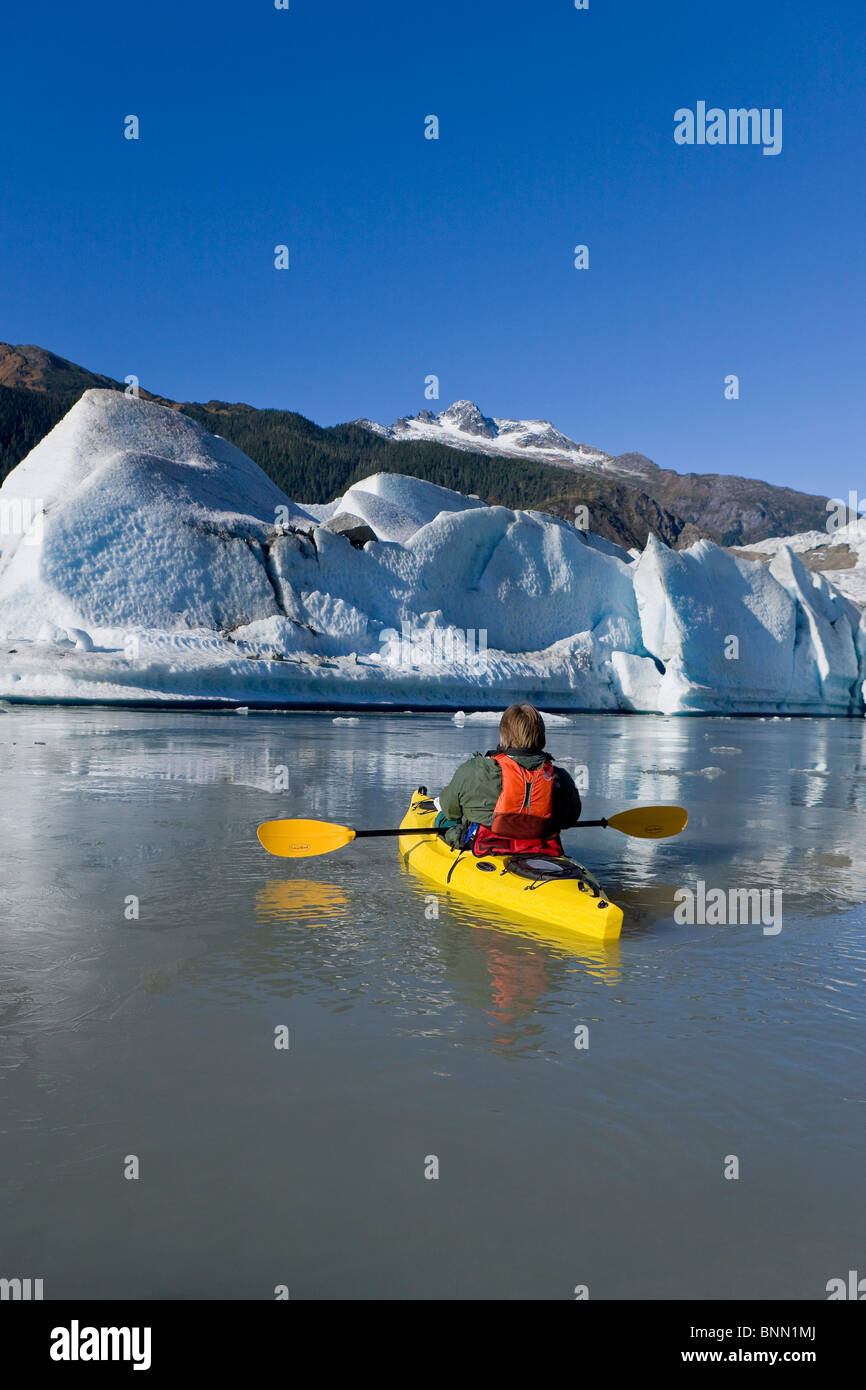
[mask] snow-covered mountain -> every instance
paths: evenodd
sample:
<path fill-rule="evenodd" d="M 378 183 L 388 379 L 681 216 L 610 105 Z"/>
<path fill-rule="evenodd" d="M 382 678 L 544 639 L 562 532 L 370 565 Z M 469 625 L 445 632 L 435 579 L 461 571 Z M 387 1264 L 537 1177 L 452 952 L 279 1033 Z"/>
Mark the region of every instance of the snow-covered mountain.
<path fill-rule="evenodd" d="M 352 422 L 391 442 L 422 441 L 487 455 L 556 467 L 575 475 L 562 483 L 572 501 L 592 499 L 592 505 L 610 533 L 620 540 L 642 520 L 641 537 L 649 529 L 682 547 L 705 536 L 725 545 L 741 545 L 763 538 L 772 527 L 793 532 L 824 523 L 827 499 L 738 474 L 680 473 L 661 467 L 641 453 L 630 452 L 614 455 L 567 437 L 549 421 L 486 417 L 472 401 L 460 400 L 436 415 L 427 409 L 387 427 L 367 419 Z M 567 513 L 553 497 L 541 505 L 564 516 Z M 625 529 L 615 519 L 631 517 Z M 587 495 L 578 498 L 581 488 Z"/>
<path fill-rule="evenodd" d="M 437 414 L 425 409 L 415 416 L 402 418 L 389 427 L 363 418 L 354 422 L 390 440 L 423 441 L 434 442 L 474 452 L 524 459 L 581 470 L 596 470 L 624 477 L 642 477 L 656 466 L 639 455 L 630 455 L 625 462 L 588 445 L 569 439 L 549 421 L 485 417 L 475 403 L 461 399 Z"/>
<path fill-rule="evenodd" d="M 329 489 L 358 476 L 358 464 L 367 459 L 369 472 L 399 471 L 453 486 L 459 474 L 461 489 L 507 505 L 534 506 L 572 520 L 577 506 L 588 507 L 593 526 L 617 544 L 642 545 L 649 530 L 679 549 L 703 537 L 727 546 L 739 546 L 824 526 L 827 499 L 736 473 L 674 472 L 633 451 L 614 456 L 569 438 L 547 420 L 486 417 L 472 402 L 459 401 L 437 416 L 426 410 L 388 427 L 367 420 L 322 427 L 287 409 L 261 409 L 239 402 L 182 403 L 140 389 L 141 397 L 180 411 L 262 461 L 272 480 L 291 495 L 305 495 L 327 478 Z M 0 344 L 0 482 L 46 434 L 85 389 L 124 388 L 119 382 L 91 371 L 38 346 Z M 466 455 L 458 464 L 454 448 Z"/>
<path fill-rule="evenodd" d="M 327 507 L 297 506 L 242 452 L 174 410 L 108 390 L 89 390 L 4 482 L 0 496 L 0 695 L 8 699 L 189 702 L 430 704 L 495 708 L 522 697 L 553 707 L 664 712 L 862 714 L 866 653 L 866 622 L 857 607 L 783 546 L 767 566 L 704 541 L 677 553 L 651 535 L 639 557 L 544 513 L 491 506 L 419 479 L 384 472 L 366 479 Z"/>

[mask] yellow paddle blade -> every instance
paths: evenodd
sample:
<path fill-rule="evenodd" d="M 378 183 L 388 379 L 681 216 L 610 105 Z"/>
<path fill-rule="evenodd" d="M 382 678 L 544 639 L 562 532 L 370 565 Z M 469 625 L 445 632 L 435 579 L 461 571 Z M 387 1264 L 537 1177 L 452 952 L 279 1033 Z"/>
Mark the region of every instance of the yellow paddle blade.
<path fill-rule="evenodd" d="M 684 808 L 673 806 L 654 806 L 637 808 L 620 813 L 608 818 L 608 825 L 628 835 L 639 838 L 656 839 L 677 835 L 684 829 L 688 821 L 688 813 Z"/>
<path fill-rule="evenodd" d="M 259 841 L 268 852 L 276 856 L 298 858 L 310 857 L 327 853 L 344 846 L 355 838 L 355 831 L 347 827 L 315 820 L 286 819 L 267 822 L 260 825 L 257 831 Z"/>

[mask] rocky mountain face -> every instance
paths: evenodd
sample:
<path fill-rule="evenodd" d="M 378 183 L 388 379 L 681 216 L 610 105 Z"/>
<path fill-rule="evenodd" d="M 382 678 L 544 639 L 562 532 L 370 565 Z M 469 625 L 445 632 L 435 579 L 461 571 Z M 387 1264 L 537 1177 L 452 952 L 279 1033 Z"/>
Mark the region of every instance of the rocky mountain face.
<path fill-rule="evenodd" d="M 87 389 L 126 389 L 124 383 L 82 367 L 48 350 L 35 345 L 16 345 L 0 343 L 0 385 L 47 394 L 72 395 L 76 401 Z M 171 406 L 177 404 L 141 388 L 140 397 Z"/>
<path fill-rule="evenodd" d="M 643 488 L 663 506 L 681 518 L 684 524 L 679 546 L 688 545 L 703 535 L 729 546 L 748 544 L 771 535 L 784 535 L 825 528 L 828 515 L 825 496 L 805 494 L 796 490 L 736 475 L 690 473 L 682 475 L 673 471 L 655 468 L 643 480 Z"/>
<path fill-rule="evenodd" d="M 826 498 L 735 475 L 689 473 L 681 475 L 634 451 L 615 456 L 567 437 L 549 421 L 502 419 L 484 416 L 476 404 L 463 399 L 436 414 L 427 409 L 387 427 L 367 420 L 355 422 L 393 441 L 419 440 L 447 442 L 450 447 L 529 460 L 584 474 L 617 480 L 607 493 L 612 507 L 622 506 L 634 522 L 636 507 L 653 529 L 667 517 L 666 530 L 656 532 L 670 543 L 671 532 L 681 548 L 704 536 L 724 545 L 747 544 L 774 534 L 794 533 L 823 527 L 827 519 Z M 564 485 L 570 496 L 582 490 L 571 483 Z M 656 508 L 648 508 L 640 498 L 652 500 Z"/>
<path fill-rule="evenodd" d="M 0 385 L 44 392 L 60 392 L 75 391 L 80 393 L 92 387 L 117 388 L 120 384 L 107 377 L 93 373 L 43 348 L 33 345 L 15 345 L 0 343 Z"/>
<path fill-rule="evenodd" d="M 380 471 L 408 474 L 509 507 L 533 508 L 574 520 L 577 508 L 586 508 L 593 531 L 628 548 L 644 546 L 649 533 L 680 549 L 703 537 L 727 546 L 747 545 L 770 537 L 822 529 L 826 520 L 826 499 L 740 476 L 674 472 L 635 452 L 615 456 L 566 436 L 549 421 L 486 416 L 474 402 L 461 399 L 437 414 L 427 409 L 386 426 L 366 419 L 324 429 L 292 411 L 259 409 L 238 402 L 179 403 L 141 388 L 140 396 L 181 411 L 249 453 L 288 495 L 314 502 L 327 502 L 365 474 Z M 64 415 L 86 389 L 124 389 L 123 383 L 93 372 L 38 346 L 0 344 L 0 481 Z"/>

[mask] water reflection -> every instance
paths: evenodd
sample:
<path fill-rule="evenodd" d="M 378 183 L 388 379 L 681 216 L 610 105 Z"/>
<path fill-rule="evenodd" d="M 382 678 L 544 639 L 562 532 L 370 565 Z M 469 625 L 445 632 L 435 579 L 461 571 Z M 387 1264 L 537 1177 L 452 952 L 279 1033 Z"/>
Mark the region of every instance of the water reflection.
<path fill-rule="evenodd" d="M 541 957 L 569 964 L 572 969 L 580 967 L 596 978 L 612 984 L 619 978 L 620 945 L 618 941 L 601 942 L 546 924 L 537 923 L 513 916 L 501 908 L 483 905 L 443 892 L 440 898 L 441 921 L 447 925 L 453 935 L 455 925 L 463 931 L 471 931 L 484 950 L 499 948 L 526 953 L 537 947 Z M 416 897 L 423 901 L 433 892 L 433 886 L 411 873 L 410 867 L 400 866 Z"/>
<path fill-rule="evenodd" d="M 866 722 L 850 720 L 696 719 L 614 716 L 574 716 L 572 724 L 554 726 L 549 741 L 554 756 L 582 779 L 586 818 L 644 802 L 678 802 L 690 809 L 690 825 L 676 842 L 629 841 L 610 831 L 568 832 L 565 847 L 594 871 L 617 901 L 642 885 L 711 874 L 722 888 L 729 868 L 732 884 L 779 886 L 809 902 L 861 902 L 866 894 L 866 858 L 861 853 L 866 796 Z M 8 775 L 23 774 L 15 788 L 17 812 L 38 831 L 50 778 L 52 796 L 66 809 L 73 836 L 82 800 L 115 799 L 119 834 L 142 798 L 200 788 L 228 797 L 230 789 L 255 793 L 259 804 L 248 811 L 251 829 L 257 819 L 301 815 L 361 825 L 398 823 L 415 785 L 441 788 L 459 762 L 491 741 L 489 729 L 455 726 L 448 716 L 361 715 L 357 724 L 336 727 L 328 715 L 166 715 L 164 720 L 131 712 L 14 709 L 0 719 L 0 758 Z"/>
<path fill-rule="evenodd" d="M 258 820 L 303 814 L 365 827 L 398 823 L 415 785 L 440 787 L 458 763 L 490 741 L 488 730 L 455 726 L 448 716 L 361 715 L 357 724 L 336 727 L 327 715 L 208 716 L 29 708 L 0 717 L 0 752 L 6 812 L 2 820 L 9 919 L 29 924 L 9 940 L 10 997 L 47 990 L 49 978 L 74 994 L 75 972 L 46 973 L 55 949 L 104 965 L 107 957 L 126 970 L 135 950 L 153 955 L 153 974 L 180 989 L 185 978 L 216 990 L 296 995 L 305 991 L 331 1005 L 373 996 L 391 1015 L 446 1018 L 458 1005 L 504 1029 L 539 1018 L 578 981 L 613 985 L 640 968 L 634 948 L 637 942 L 685 939 L 673 918 L 674 894 L 680 886 L 784 888 L 786 923 L 844 912 L 866 897 L 863 815 L 866 808 L 866 726 L 862 721 L 691 719 L 580 716 L 550 732 L 553 756 L 583 777 L 586 818 L 645 802 L 679 802 L 691 812 L 687 832 L 671 841 L 635 841 L 603 829 L 566 832 L 565 849 L 590 867 L 626 915 L 621 941 L 602 946 L 443 896 L 439 922 L 424 918 L 425 889 L 402 871 L 393 841 L 365 841 L 290 872 L 268 860 L 252 837 Z M 142 898 L 141 923 L 125 921 L 122 904 L 128 892 Z M 288 769 L 288 785 L 275 793 L 274 770 Z M 155 946 L 156 932 L 165 933 L 164 960 Z M 177 935 L 178 969 L 171 958 L 171 935 Z"/>
<path fill-rule="evenodd" d="M 350 895 L 337 885 L 305 879 L 270 879 L 256 895 L 256 914 L 263 920 L 313 926 L 334 924 L 350 916 L 351 902 Z"/>
<path fill-rule="evenodd" d="M 403 1031 L 427 1035 L 432 1015 L 446 1021 L 458 1002 L 484 1021 L 490 1047 L 518 1052 L 534 1045 L 543 1028 L 538 1016 L 580 976 L 612 986 L 622 978 L 620 942 L 596 943 L 570 933 L 513 919 L 506 913 L 442 895 L 437 916 L 428 918 L 429 887 L 403 869 L 406 892 L 398 908 L 371 915 L 367 891 L 353 893 L 332 882 L 295 878 L 271 879 L 254 896 L 258 922 L 281 930 L 246 938 L 244 958 L 231 961 L 229 977 L 267 978 L 269 988 L 280 995 L 293 995 L 314 983 L 320 999 L 340 1008 L 377 988 L 379 999 L 403 1018 L 421 1018 L 414 1028 L 404 1023 Z M 382 994 L 381 957 L 388 959 L 384 998 Z"/>
<path fill-rule="evenodd" d="M 621 950 L 619 942 L 593 943 L 513 920 L 493 910 L 450 901 L 439 926 L 440 949 L 451 979 L 484 1022 L 489 1048 L 516 1056 L 536 1051 L 546 1028 L 545 1015 L 556 1011 L 582 983 L 595 980 L 609 987 L 621 979 Z"/>
<path fill-rule="evenodd" d="M 866 969 L 863 899 L 864 727 L 857 722 L 580 717 L 551 731 L 551 751 L 570 768 L 585 767 L 587 817 L 647 801 L 682 802 L 692 814 L 687 832 L 671 842 L 634 842 L 605 830 L 568 832 L 566 844 L 626 910 L 622 939 L 608 946 L 560 937 L 440 893 L 438 918 L 424 915 L 430 888 L 402 872 L 394 841 L 369 839 L 312 862 L 269 860 L 254 837 L 257 822 L 277 816 L 315 815 L 364 828 L 395 824 L 419 781 L 436 788 L 490 733 L 437 716 L 374 715 L 336 727 L 328 715 L 215 716 L 27 709 L 0 714 L 0 839 L 3 843 L 0 1102 L 4 1163 L 12 1198 L 0 1216 L 9 1268 L 45 1273 L 56 1296 L 88 1296 L 260 1298 L 280 1279 L 314 1272 L 301 1297 L 450 1297 L 463 1276 L 465 1297 L 559 1297 L 584 1276 L 603 1296 L 688 1298 L 697 1269 L 700 1297 L 813 1298 L 861 1245 L 863 1086 L 858 1065 Z M 710 886 L 785 886 L 785 929 L 772 939 L 753 927 L 679 927 L 671 913 L 675 889 L 702 879 Z M 741 1137 L 748 1146 L 750 1179 L 733 1205 L 702 1178 Z M 105 1176 L 131 1146 L 144 1145 L 148 1177 L 133 1207 Z M 419 1196 L 423 1156 L 441 1147 L 446 1181 Z M 574 1027 L 591 1027 L 591 1065 L 574 1050 Z M 273 1028 L 291 1027 L 291 1053 L 275 1051 Z M 269 776 L 285 765 L 289 786 L 276 793 Z M 472 1284 L 479 1269 L 502 1271 L 502 1280 Z"/>

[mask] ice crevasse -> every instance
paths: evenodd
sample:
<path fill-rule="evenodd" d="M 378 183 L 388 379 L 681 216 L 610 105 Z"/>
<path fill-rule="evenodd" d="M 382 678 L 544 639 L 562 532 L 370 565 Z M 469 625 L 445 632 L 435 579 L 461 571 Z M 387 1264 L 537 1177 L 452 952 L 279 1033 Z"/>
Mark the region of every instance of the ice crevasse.
<path fill-rule="evenodd" d="M 676 553 L 652 536 L 637 559 L 610 542 L 543 513 L 491 506 L 416 478 L 386 473 L 364 479 L 329 504 L 304 506 L 289 499 L 252 460 L 178 411 L 110 390 L 90 390 L 8 476 L 0 491 L 0 696 L 9 700 L 274 704 L 381 704 L 497 707 L 513 699 L 533 699 L 549 708 L 680 713 L 862 714 L 866 655 L 866 623 L 859 607 L 782 546 L 768 567 L 703 541 Z"/>

